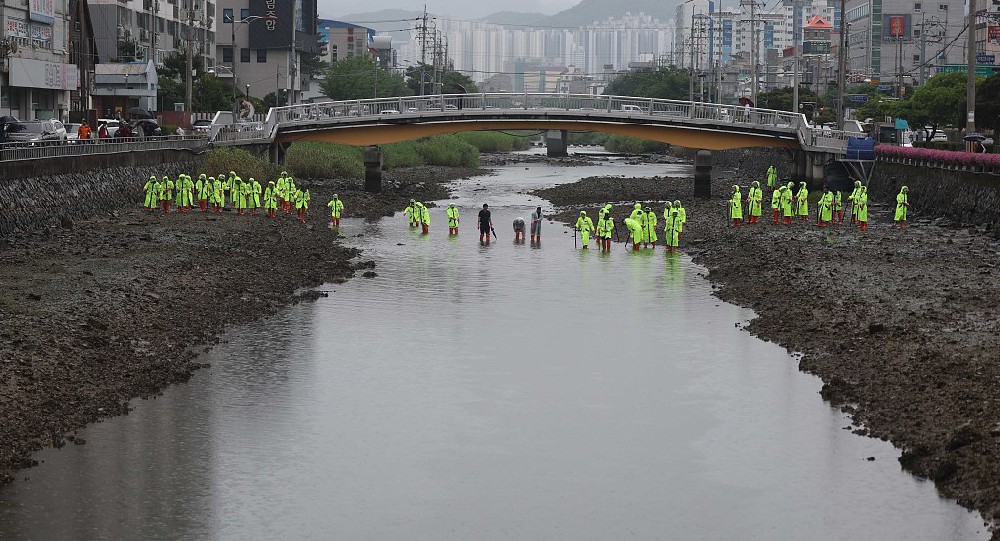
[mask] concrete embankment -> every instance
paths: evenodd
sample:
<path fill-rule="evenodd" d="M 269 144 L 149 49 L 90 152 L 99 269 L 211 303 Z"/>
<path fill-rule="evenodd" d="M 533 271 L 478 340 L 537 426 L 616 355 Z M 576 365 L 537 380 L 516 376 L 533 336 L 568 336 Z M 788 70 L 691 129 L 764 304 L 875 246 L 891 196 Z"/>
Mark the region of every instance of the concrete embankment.
<path fill-rule="evenodd" d="M 1000 233 L 1000 177 L 987 174 L 901 164 L 877 162 L 869 186 L 869 195 L 873 204 L 894 205 L 896 196 L 903 185 L 908 186 L 914 217 L 948 218 L 960 223 L 979 225 Z M 714 172 L 713 179 L 721 182 L 727 177 L 744 187 L 755 179 L 765 184 L 767 166 L 773 165 L 778 169 L 779 179 L 787 179 L 790 172 L 791 156 L 787 151 L 780 149 L 740 149 L 712 152 Z"/>
<path fill-rule="evenodd" d="M 11 175 L 0 178 L 0 237 L 23 231 L 32 231 L 58 224 L 66 219 L 75 220 L 85 217 L 105 214 L 124 207 L 134 205 L 141 200 L 144 181 L 151 176 L 176 178 L 179 173 L 192 171 L 194 164 L 189 153 L 187 161 L 150 165 L 133 165 L 50 175 L 41 175 L 19 178 Z"/>

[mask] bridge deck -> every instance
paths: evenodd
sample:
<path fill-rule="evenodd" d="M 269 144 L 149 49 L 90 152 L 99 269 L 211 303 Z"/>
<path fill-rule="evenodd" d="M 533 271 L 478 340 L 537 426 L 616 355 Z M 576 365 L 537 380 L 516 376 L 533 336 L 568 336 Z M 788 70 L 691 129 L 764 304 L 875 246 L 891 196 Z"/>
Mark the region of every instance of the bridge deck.
<path fill-rule="evenodd" d="M 646 138 L 694 148 L 719 149 L 755 146 L 780 146 L 838 155 L 846 153 L 847 133 L 810 127 L 803 115 L 782 111 L 726 105 L 646 98 L 560 94 L 485 93 L 420 96 L 315 103 L 270 109 L 264 123 L 248 123 L 217 127 L 210 136 L 218 144 L 245 144 L 302 140 L 319 140 L 358 145 L 387 143 L 444 133 L 477 130 L 515 129 L 546 129 L 609 132 Z"/>

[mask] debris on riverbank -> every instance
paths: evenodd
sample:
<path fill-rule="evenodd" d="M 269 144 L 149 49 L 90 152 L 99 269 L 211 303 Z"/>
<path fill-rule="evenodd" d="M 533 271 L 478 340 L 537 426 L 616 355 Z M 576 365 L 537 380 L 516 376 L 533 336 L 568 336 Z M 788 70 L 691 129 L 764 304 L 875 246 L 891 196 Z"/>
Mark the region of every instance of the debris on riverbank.
<path fill-rule="evenodd" d="M 713 200 L 694 200 L 692 179 L 628 179 L 602 176 L 535 192 L 561 209 L 553 218 L 571 224 L 581 209 L 593 212 L 607 201 L 619 201 L 614 214 L 621 219 L 634 201 L 647 201 L 661 215 L 665 199 L 681 199 L 689 217 L 680 248 L 706 267 L 721 299 L 754 309 L 758 316 L 746 328 L 753 334 L 804 354 L 799 369 L 820 376 L 824 382 L 822 397 L 851 414 L 860 433 L 890 441 L 903 451 L 899 462 L 906 470 L 935 482 L 941 494 L 982 513 L 989 522 L 1000 519 L 1000 324 L 995 308 L 1000 297 L 1000 244 L 981 227 L 960 227 L 944 219 L 915 219 L 907 231 L 892 229 L 889 201 L 874 201 L 869 230 L 864 234 L 848 224 L 818 229 L 813 222 L 785 227 L 771 224 L 768 192 L 761 224 L 728 228 L 725 190 L 735 182 L 717 175 Z M 632 199 L 620 201 L 624 193 Z"/>
<path fill-rule="evenodd" d="M 385 193 L 376 196 L 362 191 L 362 181 L 301 181 L 310 189 L 312 201 L 306 225 L 280 213 L 277 219 L 236 215 L 230 208 L 221 213 L 145 213 L 138 198 L 133 206 L 107 214 L 0 239 L 0 462 L 0 485 L 13 480 L 16 470 L 34 465 L 31 453 L 44 446 L 63 446 L 67 440 L 78 442 L 72 431 L 104 417 L 127 413 L 130 398 L 155 396 L 166 385 L 185 381 L 201 366 L 197 355 L 212 345 L 224 329 L 269 316 L 284 306 L 316 298 L 316 292 L 296 293 L 300 288 L 340 282 L 374 266 L 371 262 L 351 263 L 359 251 L 341 247 L 329 225 L 327 202 L 335 191 L 347 203 L 347 216 L 382 217 L 402 210 L 410 196 L 428 200 L 447 198 L 446 180 L 479 174 L 481 170 L 437 167 L 421 167 L 387 172 Z"/>

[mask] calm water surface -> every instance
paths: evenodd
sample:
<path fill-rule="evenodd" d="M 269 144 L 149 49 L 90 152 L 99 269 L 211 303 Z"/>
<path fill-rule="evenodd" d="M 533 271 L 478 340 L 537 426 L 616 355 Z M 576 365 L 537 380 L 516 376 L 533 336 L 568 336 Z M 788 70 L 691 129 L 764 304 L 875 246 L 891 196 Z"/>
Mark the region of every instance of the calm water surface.
<path fill-rule="evenodd" d="M 702 270 L 684 256 L 649 253 L 574 251 L 572 237 L 554 224 L 545 224 L 542 248 L 513 244 L 510 223 L 515 216 L 528 217 L 538 200 L 517 192 L 597 174 L 655 175 L 688 173 L 684 167 L 607 165 L 596 167 L 511 166 L 494 176 L 459 182 L 456 194 L 464 216 L 461 237 L 448 239 L 443 208 L 433 209 L 432 235 L 424 237 L 409 230 L 402 215 L 373 224 L 345 220 L 344 231 L 378 263 L 378 278 L 325 287 L 330 297 L 289 308 L 269 320 L 234 330 L 206 357 L 212 367 L 153 401 L 135 401 L 135 412 L 85 429 L 88 444 L 38 453 L 43 463 L 0 491 L 0 539 L 324 539 L 371 540 L 567 539 L 965 540 L 989 537 L 977 516 L 937 497 L 933 486 L 901 472 L 890 444 L 850 434 L 847 419 L 820 400 L 818 379 L 799 373 L 791 355 L 736 328 L 753 313 L 714 299 Z M 474 214 L 483 201 L 490 203 L 500 240 L 485 248 L 476 241 Z"/>

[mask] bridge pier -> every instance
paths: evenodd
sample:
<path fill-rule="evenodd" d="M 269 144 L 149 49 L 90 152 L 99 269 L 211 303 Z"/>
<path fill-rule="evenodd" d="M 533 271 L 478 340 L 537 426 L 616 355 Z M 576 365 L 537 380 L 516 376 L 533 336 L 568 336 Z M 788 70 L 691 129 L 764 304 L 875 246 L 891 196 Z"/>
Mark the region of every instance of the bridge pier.
<path fill-rule="evenodd" d="M 564 130 L 548 130 L 545 134 L 544 140 L 547 148 L 547 153 L 548 157 L 568 157 L 568 131 Z"/>
<path fill-rule="evenodd" d="M 383 153 L 380 147 L 376 145 L 371 145 L 363 150 L 363 157 L 365 168 L 365 174 L 364 187 L 365 191 L 372 193 L 380 193 L 382 186 Z"/>
<path fill-rule="evenodd" d="M 290 143 L 272 143 L 268 149 L 268 157 L 272 164 L 273 163 L 281 165 L 285 163 L 285 159 Z"/>
<path fill-rule="evenodd" d="M 694 195 L 699 198 L 708 199 L 711 197 L 711 181 L 712 159 L 711 151 L 705 150 L 699 150 L 695 157 L 694 163 L 695 167 L 694 180 Z"/>

